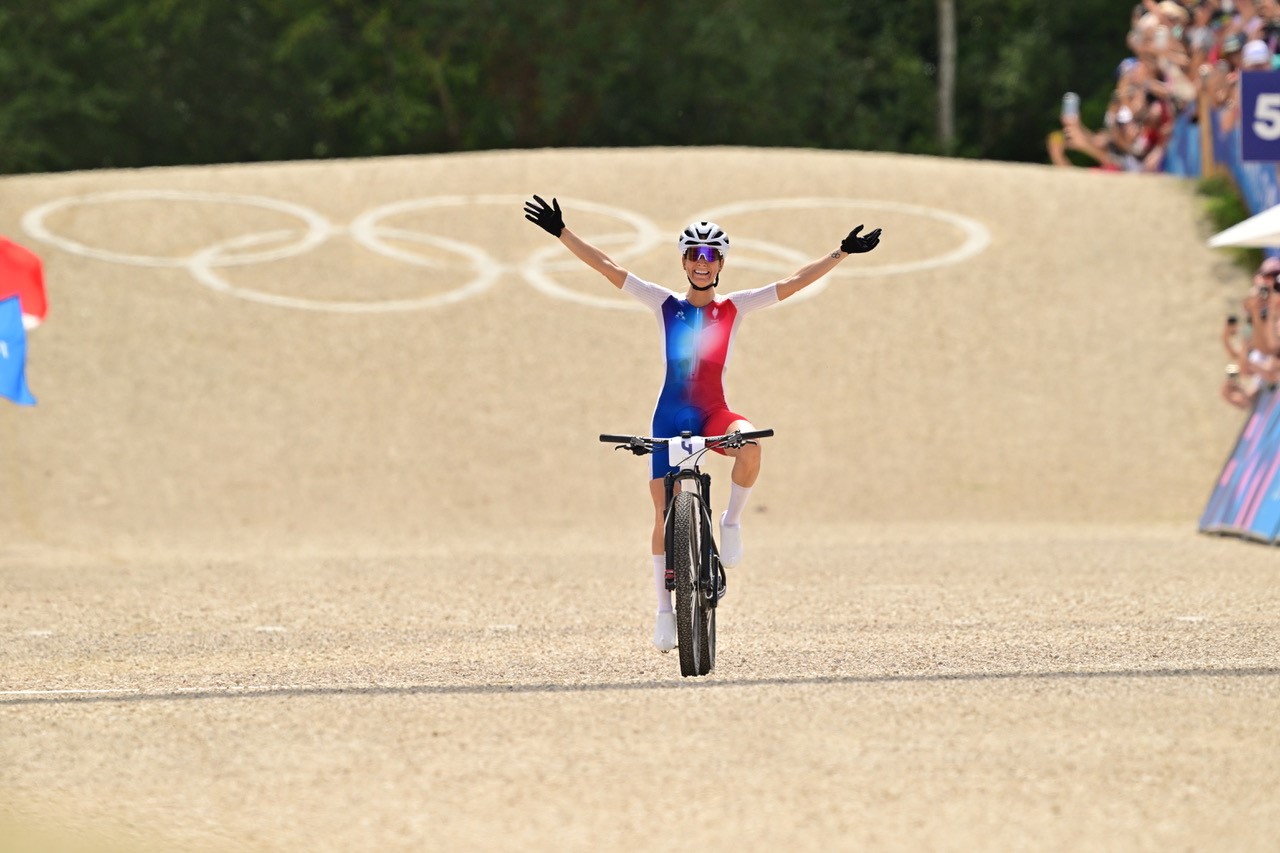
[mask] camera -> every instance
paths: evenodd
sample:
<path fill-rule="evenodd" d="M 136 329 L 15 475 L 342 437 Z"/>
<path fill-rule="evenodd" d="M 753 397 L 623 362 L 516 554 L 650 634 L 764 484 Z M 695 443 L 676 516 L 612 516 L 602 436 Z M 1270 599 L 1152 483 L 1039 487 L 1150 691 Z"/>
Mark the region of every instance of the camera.
<path fill-rule="evenodd" d="M 1237 325 L 1238 321 L 1238 317 L 1235 315 L 1229 315 L 1226 320 L 1227 324 L 1233 326 Z"/>

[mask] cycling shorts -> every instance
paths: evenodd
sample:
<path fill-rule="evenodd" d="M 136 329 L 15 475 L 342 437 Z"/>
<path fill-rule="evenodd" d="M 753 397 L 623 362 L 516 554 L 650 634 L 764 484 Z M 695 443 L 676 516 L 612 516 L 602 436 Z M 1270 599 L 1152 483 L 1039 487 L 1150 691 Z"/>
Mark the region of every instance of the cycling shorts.
<path fill-rule="evenodd" d="M 723 435 L 734 422 L 749 419 L 726 408 L 721 408 L 705 412 L 695 407 L 687 406 L 678 409 L 666 410 L 660 405 L 654 414 L 651 435 L 655 437 L 675 437 L 685 430 L 700 436 Z M 659 479 L 677 468 L 682 455 L 678 448 L 672 454 L 667 447 L 655 447 L 651 460 L 652 479 Z M 728 455 L 722 450 L 716 448 L 715 452 Z"/>

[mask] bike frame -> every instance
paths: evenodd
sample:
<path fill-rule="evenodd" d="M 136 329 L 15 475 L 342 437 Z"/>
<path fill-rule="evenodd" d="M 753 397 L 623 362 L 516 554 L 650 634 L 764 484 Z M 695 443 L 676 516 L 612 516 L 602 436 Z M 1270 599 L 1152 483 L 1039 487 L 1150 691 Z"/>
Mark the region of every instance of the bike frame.
<path fill-rule="evenodd" d="M 664 528 L 664 550 L 668 556 L 665 582 L 668 590 L 675 590 L 675 579 L 671 555 L 673 551 L 673 518 L 671 513 L 677 484 L 681 484 L 681 491 L 689 491 L 688 485 L 693 485 L 692 491 L 699 508 L 699 527 L 701 554 L 698 586 L 708 606 L 714 608 L 717 603 L 717 576 L 720 572 L 719 556 L 712 530 L 710 511 L 711 504 L 710 475 L 702 472 L 698 466 L 698 460 L 707 447 L 705 437 L 684 433 L 680 437 L 668 439 L 668 460 L 681 453 L 685 454 L 677 464 L 677 468 L 664 476 L 665 505 Z"/>
<path fill-rule="evenodd" d="M 718 590 L 723 574 L 711 521 L 710 476 L 700 471 L 698 461 L 708 449 L 728 446 L 737 447 L 774 434 L 772 428 L 712 437 L 698 436 L 686 431 L 679 436 L 667 438 L 653 438 L 614 434 L 600 434 L 600 441 L 617 445 L 614 449 L 627 449 L 639 456 L 651 453 L 658 445 L 666 445 L 668 452 L 668 460 L 675 459 L 674 470 L 664 476 L 665 507 L 664 524 L 664 551 L 669 557 L 673 550 L 673 526 L 672 509 L 678 483 L 682 491 L 692 491 L 699 506 L 699 530 L 701 549 L 699 587 L 711 609 L 718 603 Z M 675 589 L 673 565 L 669 560 L 665 582 L 668 589 Z M 723 439 L 734 438 L 738 443 L 728 444 Z"/>

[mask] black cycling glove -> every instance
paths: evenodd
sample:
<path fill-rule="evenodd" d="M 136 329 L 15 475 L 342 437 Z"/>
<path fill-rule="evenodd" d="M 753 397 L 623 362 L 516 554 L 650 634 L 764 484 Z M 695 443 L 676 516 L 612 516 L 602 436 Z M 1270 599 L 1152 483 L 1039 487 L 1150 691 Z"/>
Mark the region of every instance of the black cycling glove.
<path fill-rule="evenodd" d="M 526 202 L 524 208 L 527 219 L 546 231 L 553 236 L 559 238 L 565 227 L 561 210 L 556 198 L 553 197 L 550 207 L 539 195 L 533 195 L 533 201 Z"/>
<path fill-rule="evenodd" d="M 877 246 L 881 235 L 881 229 L 878 228 L 864 236 L 858 237 L 859 233 L 864 226 L 859 224 L 840 244 L 841 251 L 849 254 L 853 254 L 869 252 Z"/>

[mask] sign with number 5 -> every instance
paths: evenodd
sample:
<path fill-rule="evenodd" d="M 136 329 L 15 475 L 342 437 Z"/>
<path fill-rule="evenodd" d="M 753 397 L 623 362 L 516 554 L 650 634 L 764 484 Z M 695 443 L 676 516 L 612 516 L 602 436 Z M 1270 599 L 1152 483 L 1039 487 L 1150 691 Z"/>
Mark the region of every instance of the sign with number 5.
<path fill-rule="evenodd" d="M 1241 73 L 1241 154 L 1244 161 L 1280 162 L 1280 72 L 1270 71 L 1250 71 Z"/>

